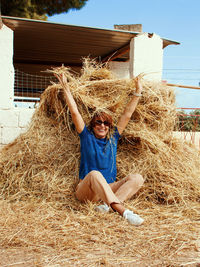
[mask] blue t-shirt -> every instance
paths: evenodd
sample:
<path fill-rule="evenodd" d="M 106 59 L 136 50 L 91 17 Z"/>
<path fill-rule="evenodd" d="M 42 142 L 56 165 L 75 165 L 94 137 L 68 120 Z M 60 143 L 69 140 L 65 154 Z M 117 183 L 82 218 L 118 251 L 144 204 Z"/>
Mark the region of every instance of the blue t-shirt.
<path fill-rule="evenodd" d="M 83 131 L 78 135 L 80 136 L 81 152 L 81 158 L 79 174 L 79 178 L 82 179 L 91 171 L 94 170 L 100 171 L 108 183 L 111 183 L 115 181 L 117 172 L 116 165 L 117 144 L 120 136 L 116 126 L 114 129 L 114 133 L 110 139 L 105 138 L 101 139 L 96 138 L 93 132 L 88 130 L 85 125 Z"/>

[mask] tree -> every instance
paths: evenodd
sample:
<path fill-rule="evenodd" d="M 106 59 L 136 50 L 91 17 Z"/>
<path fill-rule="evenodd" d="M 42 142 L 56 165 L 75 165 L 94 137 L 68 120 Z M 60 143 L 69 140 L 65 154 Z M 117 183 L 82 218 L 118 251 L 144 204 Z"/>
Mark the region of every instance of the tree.
<path fill-rule="evenodd" d="M 191 112 L 190 111 L 190 116 L 192 117 L 191 119 L 193 123 L 193 131 L 200 131 L 200 110 L 195 110 Z"/>
<path fill-rule="evenodd" d="M 177 124 L 175 128 L 175 130 L 182 131 L 200 131 L 200 111 L 198 110 L 194 110 L 196 111 L 193 111 L 188 114 L 187 114 L 183 111 L 178 112 L 178 117 Z"/>
<path fill-rule="evenodd" d="M 69 11 L 70 9 L 74 9 L 78 10 L 82 8 L 86 3 L 89 0 L 1 0 L 1 13 L 2 15 L 18 17 L 47 20 L 47 16 L 51 16 L 55 14 L 65 13 Z"/>

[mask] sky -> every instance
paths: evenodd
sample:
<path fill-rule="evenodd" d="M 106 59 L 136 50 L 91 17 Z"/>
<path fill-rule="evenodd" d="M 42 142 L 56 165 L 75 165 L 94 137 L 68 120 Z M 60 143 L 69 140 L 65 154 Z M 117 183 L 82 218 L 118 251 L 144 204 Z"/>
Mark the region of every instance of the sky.
<path fill-rule="evenodd" d="M 200 86 L 200 4 L 200 0 L 115 0 L 89 0 L 81 10 L 71 10 L 67 13 L 53 16 L 48 18 L 48 21 L 60 23 L 99 28 L 113 29 L 115 24 L 142 24 L 143 32 L 155 33 L 161 37 L 167 39 L 180 42 L 180 45 L 172 45 L 168 46 L 164 49 L 163 66 L 163 79 L 171 83 L 186 85 Z M 188 89 L 176 89 L 177 107 L 196 108 L 200 108 L 200 90 Z"/>

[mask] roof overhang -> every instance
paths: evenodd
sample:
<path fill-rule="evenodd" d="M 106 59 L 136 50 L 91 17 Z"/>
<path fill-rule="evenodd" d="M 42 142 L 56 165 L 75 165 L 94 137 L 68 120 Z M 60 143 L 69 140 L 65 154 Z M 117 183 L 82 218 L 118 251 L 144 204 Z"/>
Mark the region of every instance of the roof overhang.
<path fill-rule="evenodd" d="M 3 23 L 14 31 L 14 63 L 28 63 L 35 64 L 58 65 L 63 64 L 73 66 L 81 66 L 82 58 L 89 56 L 93 58 L 99 58 L 102 62 L 110 58 L 117 60 L 126 61 L 129 57 L 129 46 L 131 39 L 138 35 L 138 32 L 131 32 L 119 30 L 113 30 L 87 27 L 63 24 L 12 17 L 2 16 Z M 169 40 L 163 38 L 163 48 L 169 45 L 175 45 L 179 44 L 178 42 Z"/>

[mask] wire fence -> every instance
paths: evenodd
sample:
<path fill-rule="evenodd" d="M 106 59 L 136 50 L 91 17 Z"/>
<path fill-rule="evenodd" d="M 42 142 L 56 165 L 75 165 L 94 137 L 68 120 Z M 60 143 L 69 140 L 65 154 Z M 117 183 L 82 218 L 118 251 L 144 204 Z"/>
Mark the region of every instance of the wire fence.
<path fill-rule="evenodd" d="M 57 80 L 54 76 L 44 76 L 36 75 L 25 73 L 17 69 L 15 69 L 15 73 L 14 92 L 14 103 L 16 107 L 33 107 L 40 101 L 40 97 L 44 90 L 51 84 Z"/>

